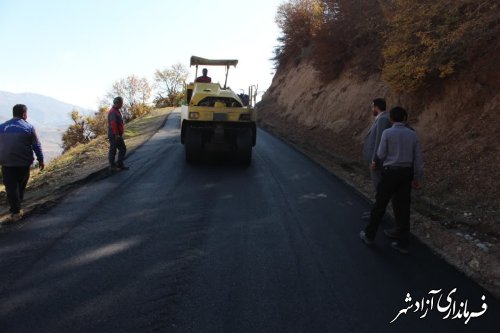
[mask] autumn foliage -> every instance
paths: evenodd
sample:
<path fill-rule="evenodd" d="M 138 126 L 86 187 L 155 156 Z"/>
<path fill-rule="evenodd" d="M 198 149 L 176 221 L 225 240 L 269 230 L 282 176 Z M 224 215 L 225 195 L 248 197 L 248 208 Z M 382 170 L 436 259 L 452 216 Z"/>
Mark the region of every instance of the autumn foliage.
<path fill-rule="evenodd" d="M 278 68 L 293 61 L 297 63 L 305 58 L 311 61 L 323 80 L 327 82 L 334 79 L 346 68 L 361 76 L 373 73 L 382 73 L 384 79 L 397 91 L 412 91 L 420 88 L 428 83 L 447 78 L 458 72 L 477 57 L 492 51 L 498 52 L 498 37 L 500 33 L 500 3 L 496 0 L 423 0 L 419 1 L 409 0 L 292 0 L 281 5 L 277 12 L 276 21 L 282 32 L 274 59 Z"/>
<path fill-rule="evenodd" d="M 405 0 L 393 0 L 387 16 L 388 28 L 386 32 L 386 43 L 383 51 L 385 60 L 384 73 L 384 78 L 398 90 L 408 89 L 412 90 L 430 81 L 450 76 L 479 56 L 490 51 L 499 35 L 500 31 L 500 3 L 496 0 L 483 1 L 473 0 L 423 0 L 419 1 Z"/>
<path fill-rule="evenodd" d="M 80 114 L 78 110 L 73 110 L 69 115 L 72 121 L 72 123 L 62 135 L 62 143 L 63 153 L 68 151 L 71 148 L 81 144 L 87 144 L 93 139 L 99 136 L 106 135 L 108 130 L 108 121 L 107 114 L 110 107 L 105 105 L 111 102 L 116 96 L 120 96 L 125 100 L 121 110 L 125 123 L 145 115 L 151 111 L 153 107 L 148 102 L 155 87 L 156 93 L 154 100 L 156 107 L 174 106 L 179 105 L 183 98 L 184 94 L 182 91 L 184 82 L 189 71 L 184 65 L 179 63 L 163 70 L 157 70 L 155 73 L 155 83 L 153 87 L 146 78 L 141 78 L 135 75 L 131 75 L 114 82 L 111 89 L 106 95 L 106 99 L 102 101 L 98 111 L 92 115 L 86 116 Z"/>
<path fill-rule="evenodd" d="M 70 114 L 73 123 L 68 128 L 62 135 L 62 143 L 63 153 L 80 144 L 84 144 L 88 143 L 93 139 L 99 136 L 107 134 L 108 129 L 107 114 L 108 108 L 103 106 L 93 115 L 89 116 L 84 116 L 79 113 L 78 110 L 73 110 Z"/>
<path fill-rule="evenodd" d="M 311 44 L 313 39 L 322 25 L 322 21 L 324 16 L 324 8 L 321 1 L 313 0 L 292 0 L 279 6 L 276 18 L 276 22 L 278 26 L 282 31 L 282 36 L 278 37 L 279 44 L 275 50 L 275 60 L 278 66 L 289 62 L 293 60 L 299 60 L 302 54 Z"/>

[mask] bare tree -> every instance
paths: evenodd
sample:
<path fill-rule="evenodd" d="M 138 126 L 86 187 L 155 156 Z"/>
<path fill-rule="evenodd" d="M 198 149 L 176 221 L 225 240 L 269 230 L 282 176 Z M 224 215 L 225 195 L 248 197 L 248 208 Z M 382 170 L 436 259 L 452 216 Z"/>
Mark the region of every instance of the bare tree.
<path fill-rule="evenodd" d="M 177 63 L 168 68 L 161 70 L 156 70 L 154 77 L 156 91 L 155 102 L 157 106 L 175 106 L 182 99 L 183 93 L 183 86 L 190 71 L 183 64 Z"/>
<path fill-rule="evenodd" d="M 152 90 L 151 86 L 146 78 L 140 78 L 134 75 L 132 75 L 125 78 L 121 79 L 113 84 L 111 91 L 107 95 L 110 101 L 117 96 L 122 96 L 124 99 L 124 105 L 122 109 L 122 112 L 125 119 L 129 120 L 141 115 L 147 108 L 147 103 L 151 96 Z"/>

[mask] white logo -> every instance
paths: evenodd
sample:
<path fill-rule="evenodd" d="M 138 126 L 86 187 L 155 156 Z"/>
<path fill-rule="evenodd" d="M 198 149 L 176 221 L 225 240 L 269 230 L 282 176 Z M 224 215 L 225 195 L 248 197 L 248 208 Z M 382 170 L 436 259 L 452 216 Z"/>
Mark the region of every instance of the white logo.
<path fill-rule="evenodd" d="M 413 309 L 413 314 L 418 312 L 423 313 L 419 318 L 424 318 L 428 312 L 434 309 L 442 313 L 447 313 L 442 319 L 460 319 L 464 318 L 465 320 L 464 324 L 468 324 L 469 319 L 479 317 L 485 313 L 488 307 L 486 303 L 483 303 L 482 307 L 482 311 L 474 312 L 469 311 L 468 306 L 468 300 L 458 302 L 452 299 L 452 294 L 456 292 L 457 288 L 455 288 L 448 293 L 445 301 L 442 302 L 442 290 L 432 290 L 427 294 L 431 295 L 427 299 L 424 297 L 407 307 L 400 310 L 394 319 L 389 323 L 392 323 L 396 321 L 400 315 L 404 314 L 406 315 L 409 310 Z M 412 297 L 408 292 L 405 299 L 405 303 L 412 303 Z M 486 298 L 484 295 L 480 298 L 484 302 Z M 436 302 L 434 298 L 440 295 Z"/>

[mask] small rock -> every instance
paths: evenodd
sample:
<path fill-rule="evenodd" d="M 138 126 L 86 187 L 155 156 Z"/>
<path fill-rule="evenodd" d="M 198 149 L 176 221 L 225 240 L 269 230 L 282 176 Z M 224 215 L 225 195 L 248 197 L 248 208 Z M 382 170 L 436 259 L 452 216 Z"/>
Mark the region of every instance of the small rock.
<path fill-rule="evenodd" d="M 470 241 L 474 238 L 468 234 L 467 234 L 463 237 L 467 240 Z"/>
<path fill-rule="evenodd" d="M 476 246 L 482 250 L 482 251 L 487 252 L 489 251 L 488 246 L 482 243 L 477 243 Z"/>
<path fill-rule="evenodd" d="M 479 265 L 480 267 L 479 261 L 476 259 L 472 259 L 469 263 L 469 265 L 472 269 L 477 270 L 479 270 Z"/>

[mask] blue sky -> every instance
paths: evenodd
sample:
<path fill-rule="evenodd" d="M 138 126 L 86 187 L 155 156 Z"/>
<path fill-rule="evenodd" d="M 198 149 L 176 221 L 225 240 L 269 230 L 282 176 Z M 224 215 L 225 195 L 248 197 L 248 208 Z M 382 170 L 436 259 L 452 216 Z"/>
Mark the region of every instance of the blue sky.
<path fill-rule="evenodd" d="M 277 8 L 285 0 L 254 0 L 250 1 L 234 0 L 177 0 L 74 0 L 0 0 L 0 90 L 16 93 L 27 92 L 38 93 L 87 108 L 96 109 L 99 101 L 110 89 L 113 82 L 131 75 L 145 77 L 152 81 L 154 70 L 166 68 L 179 62 L 189 66 L 190 55 L 219 59 L 224 58 L 240 60 L 238 66 L 230 71 L 228 84 L 235 91 L 257 84 L 262 92 L 270 85 L 274 70 L 270 60 L 280 32 L 274 20 Z M 209 76 L 223 83 L 223 69 L 209 69 Z M 195 75 L 193 68 L 191 78 Z"/>

